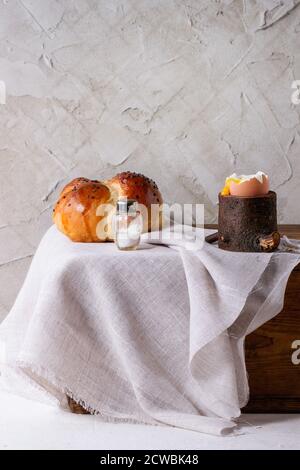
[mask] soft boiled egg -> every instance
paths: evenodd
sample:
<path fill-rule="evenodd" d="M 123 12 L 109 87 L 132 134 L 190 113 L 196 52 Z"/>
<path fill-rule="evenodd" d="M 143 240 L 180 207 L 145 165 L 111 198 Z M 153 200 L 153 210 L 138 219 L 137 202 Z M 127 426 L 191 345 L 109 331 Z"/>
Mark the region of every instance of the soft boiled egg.
<path fill-rule="evenodd" d="M 259 171 L 255 174 L 249 175 L 241 175 L 239 176 L 234 173 L 230 177 L 226 178 L 225 185 L 221 193 L 224 196 L 229 195 L 247 197 L 251 197 L 255 196 L 264 195 L 269 192 L 269 180 L 268 176 L 261 171 Z"/>

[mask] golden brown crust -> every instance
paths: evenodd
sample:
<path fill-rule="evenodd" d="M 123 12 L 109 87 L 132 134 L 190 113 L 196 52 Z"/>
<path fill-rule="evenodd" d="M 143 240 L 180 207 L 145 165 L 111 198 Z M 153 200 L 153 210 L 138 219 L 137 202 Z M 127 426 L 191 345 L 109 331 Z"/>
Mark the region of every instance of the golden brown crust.
<path fill-rule="evenodd" d="M 53 220 L 59 229 L 72 240 L 78 242 L 97 242 L 113 240 L 112 216 L 118 198 L 123 197 L 137 200 L 139 204 L 145 205 L 146 216 L 148 211 L 148 218 L 144 217 L 144 226 L 143 231 L 154 230 L 158 230 L 161 225 L 161 215 L 159 209 L 163 201 L 161 194 L 155 182 L 141 174 L 131 172 L 127 171 L 119 174 L 109 180 L 102 182 L 85 178 L 76 178 L 66 185 L 61 192 L 60 197 L 53 210 Z M 99 209 L 103 208 L 103 204 L 107 204 L 105 212 L 99 215 Z M 151 205 L 156 205 L 157 209 L 152 212 L 153 217 L 151 222 Z"/>
<path fill-rule="evenodd" d="M 160 192 L 155 182 L 151 179 L 141 174 L 127 171 L 118 174 L 111 179 L 105 182 L 108 186 L 114 186 L 118 187 L 119 196 L 122 197 L 123 196 L 128 198 L 137 200 L 141 204 L 143 204 L 148 207 L 152 204 L 162 204 L 163 200 Z"/>
<path fill-rule="evenodd" d="M 78 177 L 69 182 L 63 189 L 60 195 L 60 198 L 66 194 L 70 191 L 75 189 L 82 185 L 83 184 L 89 182 L 90 180 L 86 178 L 82 177 Z"/>
<path fill-rule="evenodd" d="M 97 210 L 99 205 L 109 203 L 110 199 L 110 189 L 102 183 L 96 180 L 92 181 L 84 178 L 77 178 L 65 186 L 55 207 L 53 213 L 53 219 L 59 229 L 73 241 L 82 242 L 94 242 L 105 241 L 106 237 L 105 233 L 99 240 L 99 233 L 96 232 L 98 223 L 105 217 L 97 215 Z"/>
<path fill-rule="evenodd" d="M 144 232 L 161 228 L 162 222 L 162 214 L 158 211 L 163 202 L 162 196 L 156 183 L 151 179 L 141 174 L 133 172 L 127 171 L 118 174 L 111 179 L 104 182 L 112 191 L 115 197 L 126 197 L 129 199 L 134 199 L 138 201 L 138 203 L 144 205 L 148 210 L 148 220 L 146 224 L 144 224 Z M 151 205 L 156 205 L 155 214 L 151 210 Z"/>

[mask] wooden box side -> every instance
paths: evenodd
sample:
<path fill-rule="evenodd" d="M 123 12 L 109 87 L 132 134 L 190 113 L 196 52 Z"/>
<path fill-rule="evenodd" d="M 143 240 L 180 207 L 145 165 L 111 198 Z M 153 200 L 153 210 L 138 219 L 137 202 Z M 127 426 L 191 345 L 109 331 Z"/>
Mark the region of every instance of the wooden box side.
<path fill-rule="evenodd" d="M 244 411 L 249 412 L 272 412 L 276 413 L 293 412 L 300 412 L 300 270 L 299 265 L 291 274 L 286 290 L 284 307 L 281 313 L 251 334 L 246 339 L 246 363 L 249 376 L 250 400 Z"/>

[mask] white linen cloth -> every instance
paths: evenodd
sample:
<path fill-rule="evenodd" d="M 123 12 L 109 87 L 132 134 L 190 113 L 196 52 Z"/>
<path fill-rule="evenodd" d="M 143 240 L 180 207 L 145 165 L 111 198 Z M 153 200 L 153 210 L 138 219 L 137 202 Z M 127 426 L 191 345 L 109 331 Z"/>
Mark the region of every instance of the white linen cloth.
<path fill-rule="evenodd" d="M 235 425 L 234 420 L 248 400 L 248 386 L 244 355 L 244 339 L 246 335 L 277 314 L 282 309 L 285 287 L 290 273 L 300 260 L 299 254 L 277 252 L 272 254 L 226 252 L 206 243 L 197 251 L 186 250 L 180 241 L 175 250 L 167 247 L 144 244 L 137 251 L 120 252 L 114 244 L 90 244 L 72 243 L 53 226 L 45 235 L 36 253 L 24 284 L 10 313 L 0 327 L 0 334 L 5 350 L 5 359 L 1 373 L 16 377 L 27 386 L 31 394 L 35 393 L 30 384 L 36 386 L 62 401 L 66 393 L 91 411 L 98 413 L 106 419 L 134 421 L 153 424 L 165 424 L 202 432 L 218 434 Z"/>

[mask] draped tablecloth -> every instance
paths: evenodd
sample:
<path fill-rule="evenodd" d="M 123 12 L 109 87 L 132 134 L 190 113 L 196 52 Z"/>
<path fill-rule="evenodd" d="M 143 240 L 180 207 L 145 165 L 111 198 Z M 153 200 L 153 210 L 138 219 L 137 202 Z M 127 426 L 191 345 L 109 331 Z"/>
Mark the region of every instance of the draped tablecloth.
<path fill-rule="evenodd" d="M 10 313 L 0 327 L 0 335 L 5 355 L 2 361 L 1 371 L 13 388 L 25 391 L 32 396 L 43 391 L 49 399 L 54 397 L 63 403 L 66 393 L 87 409 L 109 420 L 122 420 L 154 424 L 164 424 L 207 433 L 219 434 L 235 425 L 235 420 L 240 414 L 240 408 L 246 404 L 249 392 L 244 355 L 244 339 L 246 335 L 277 314 L 282 308 L 286 284 L 291 271 L 300 260 L 299 254 L 277 252 L 272 254 L 226 252 L 206 243 L 198 250 L 188 250 L 181 246 L 174 248 L 143 243 L 137 251 L 121 253 L 113 243 L 91 244 L 72 243 L 53 226 L 45 235 L 36 253 L 24 284 Z"/>

